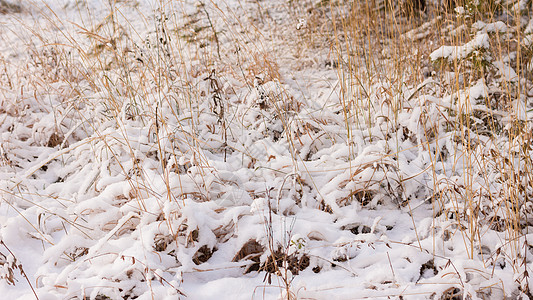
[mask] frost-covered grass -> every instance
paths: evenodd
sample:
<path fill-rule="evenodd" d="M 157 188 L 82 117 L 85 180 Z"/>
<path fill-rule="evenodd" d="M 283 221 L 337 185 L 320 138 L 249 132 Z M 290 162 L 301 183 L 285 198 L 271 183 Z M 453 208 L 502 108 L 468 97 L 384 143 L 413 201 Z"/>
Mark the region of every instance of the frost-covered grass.
<path fill-rule="evenodd" d="M 28 1 L 0 0 L 0 293 L 10 299 L 358 299 L 362 298 L 455 299 L 529 298 L 532 249 L 530 235 L 533 189 L 533 76 L 533 25 L 531 1 L 464 1 L 463 7 L 446 7 L 428 0 L 424 13 L 393 1 L 290 1 L 50 0 Z"/>

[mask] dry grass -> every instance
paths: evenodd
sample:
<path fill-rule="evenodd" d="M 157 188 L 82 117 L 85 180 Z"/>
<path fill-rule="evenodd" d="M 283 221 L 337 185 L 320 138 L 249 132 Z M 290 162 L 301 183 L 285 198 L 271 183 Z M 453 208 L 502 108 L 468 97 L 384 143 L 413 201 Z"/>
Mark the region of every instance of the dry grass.
<path fill-rule="evenodd" d="M 340 61 L 339 76 L 344 82 L 342 97 L 343 110 L 348 136 L 351 128 L 380 121 L 375 115 L 387 107 L 386 132 L 400 131 L 414 138 L 417 146 L 427 150 L 432 162 L 429 168 L 433 177 L 431 189 L 435 217 L 444 217 L 452 225 L 445 232 L 460 236 L 471 259 L 480 256 L 487 262 L 500 256 L 511 257 L 522 291 L 529 294 L 528 273 L 525 261 L 529 253 L 527 235 L 531 224 L 528 217 L 533 187 L 531 183 L 531 119 L 524 117 L 531 105 L 527 99 L 531 84 L 526 64 L 531 60 L 529 46 L 524 47 L 522 42 L 524 23 L 531 16 L 531 3 L 526 4 L 524 11 L 513 9 L 514 1 L 494 1 L 477 5 L 472 1 L 465 1 L 463 14 L 430 4 L 424 12 L 403 11 L 390 1 L 363 1 L 348 5 L 332 6 L 335 26 L 335 52 Z M 502 20 L 510 27 L 506 33 L 496 31 L 490 34 L 490 46 L 462 59 L 431 62 L 428 58 L 430 53 L 442 45 L 463 45 L 475 37 L 477 22 L 493 23 Z M 424 94 L 440 97 L 449 96 L 452 102 L 462 99 L 469 103 L 453 107 L 437 106 L 440 115 L 436 120 L 420 117 L 420 126 L 425 130 L 415 133 L 397 121 L 400 114 L 412 111 L 409 103 L 416 99 L 423 110 L 428 110 L 435 104 L 425 99 Z M 483 252 L 484 236 L 490 229 L 505 233 L 505 242 L 493 253 Z M 482 81 L 488 88 L 480 98 L 469 97 L 468 89 Z M 505 78 L 507 74 L 498 69 L 498 61 L 503 61 L 516 71 L 516 78 Z M 402 193 L 401 183 L 399 199 L 409 202 Z M 400 154 L 392 148 L 392 156 Z"/>
<path fill-rule="evenodd" d="M 527 113 L 531 111 L 531 46 L 524 45 L 524 21 L 531 17 L 531 2 L 523 12 L 512 8 L 514 1 L 492 1 L 487 5 L 474 5 L 475 1 L 465 1 L 463 14 L 429 3 L 423 12 L 388 0 L 326 1 L 289 1 L 278 8 L 288 18 L 277 22 L 257 1 L 257 9 L 250 16 L 239 16 L 212 1 L 196 7 L 193 13 L 173 1 L 162 1 L 148 35 L 122 16 L 126 10 L 136 10 L 128 1 L 110 1 L 106 18 L 75 24 L 77 34 L 60 28 L 65 25 L 53 11 L 44 9 L 45 22 L 38 25 L 58 30 L 64 35 L 56 40 L 27 25 L 30 62 L 19 68 L 27 77 L 16 77 L 2 58 L 6 75 L 1 78 L 12 94 L 20 88 L 22 102 L 2 105 L 0 110 L 12 119 L 24 118 L 26 108 L 35 113 L 49 109 L 43 99 L 53 99 L 53 127 L 25 118 L 25 138 L 16 137 L 2 145 L 1 165 L 26 171 L 24 178 L 34 179 L 50 163 L 69 165 L 75 159 L 101 168 L 102 172 L 83 169 L 91 179 L 84 182 L 85 193 L 95 197 L 106 188 L 97 184 L 103 175 L 120 178 L 128 185 L 125 192 L 116 193 L 111 201 L 122 217 L 104 215 L 105 208 L 84 208 L 64 220 L 93 240 L 120 238 L 139 228 L 142 219 L 158 223 L 162 233 L 154 237 L 154 251 L 175 254 L 185 248 L 198 266 L 209 260 L 218 249 L 205 237 L 212 235 L 221 243 L 228 241 L 235 230 L 233 220 L 214 229 L 193 223 L 186 203 L 216 203 L 239 180 L 220 172 L 208 156 L 220 154 L 224 161 L 234 153 L 242 154 L 242 164 L 255 171 L 257 160 L 277 160 L 275 154 L 265 158 L 255 149 L 238 143 L 243 130 L 258 131 L 272 141 L 286 140 L 290 159 L 281 163 L 273 180 L 279 192 L 276 204 L 269 191 L 247 191 L 251 200 L 266 198 L 269 213 L 265 217 L 266 238 L 255 242 L 253 262 L 259 271 L 277 275 L 286 299 L 298 298 L 290 283 L 300 270 L 303 250 L 298 256 L 289 252 L 294 243 L 290 230 L 280 243 L 273 233 L 272 214 L 287 218 L 306 205 L 332 214 L 356 202 L 363 209 L 376 209 L 390 203 L 411 213 L 423 202 L 432 203 L 435 222 L 434 241 L 462 240 L 469 259 L 481 258 L 487 268 L 502 256 L 513 265 L 521 292 L 529 295 L 527 263 L 529 248 L 527 237 L 533 198 L 532 125 Z M 327 53 L 326 65 L 336 69 L 338 82 L 332 93 L 339 93 L 332 113 L 317 110 L 290 93 L 284 84 L 291 74 L 313 67 L 315 53 Z M 321 149 L 315 144 L 340 141 L 349 146 L 347 173 L 331 180 L 343 194 L 336 197 L 325 197 L 304 163 Z M 475 38 L 477 21 L 492 23 L 504 19 L 510 33 L 490 32 L 490 45 L 461 59 L 431 61 L 430 54 L 442 45 L 463 45 Z M 47 158 L 34 165 L 14 153 L 26 146 L 54 148 Z M 412 150 L 429 162 L 413 174 L 404 170 L 399 157 Z M 142 262 L 135 264 L 135 257 L 128 270 L 142 274 L 151 290 L 150 280 L 164 280 Z M 64 249 L 62 257 L 73 262 L 98 251 L 81 245 L 76 249 Z M 487 254 L 484 238 L 488 231 L 502 232 L 502 244 Z M 30 182 L 20 180 L 12 192 L 22 199 L 31 194 Z M 84 227 L 80 221 L 100 214 L 107 217 L 98 229 Z M 53 190 L 39 196 L 56 198 L 60 206 L 74 205 L 80 199 L 64 199 Z M 362 140 L 367 145 L 385 145 L 363 161 L 360 149 Z M 19 13 L 19 6 L 0 0 L 0 13 Z M 449 287 L 441 292 L 441 299 L 455 299 L 454 295 L 468 292 Z M 470 97 L 470 88 L 482 83 L 488 89 L 476 98 Z M 501 72 L 507 65 L 518 75 L 511 80 Z M 25 86 L 30 86 L 41 95 L 24 96 Z M 57 183 L 77 173 L 74 169 L 57 178 Z M 341 125 L 343 132 L 328 132 L 330 125 Z M 295 203 L 285 207 L 279 199 L 286 197 Z M 228 209 L 222 204 L 214 210 L 218 215 Z M 4 278 L 11 283 L 14 266 Z M 317 191 L 315 197 L 305 197 L 307 190 Z M 151 17 L 137 11 L 143 20 Z M 246 101 L 250 102 L 246 111 L 241 108 Z M 35 229 L 45 237 L 45 229 Z M 417 233 L 418 247 L 423 250 Z M 249 94 L 236 94 L 247 89 Z"/>

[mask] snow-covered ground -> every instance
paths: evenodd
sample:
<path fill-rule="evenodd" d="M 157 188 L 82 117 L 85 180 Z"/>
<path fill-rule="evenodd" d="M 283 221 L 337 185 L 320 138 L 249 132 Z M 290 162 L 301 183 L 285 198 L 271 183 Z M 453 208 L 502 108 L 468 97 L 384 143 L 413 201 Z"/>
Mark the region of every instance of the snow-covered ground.
<path fill-rule="evenodd" d="M 468 21 L 470 7 L 455 10 L 454 20 L 434 29 L 443 16 L 417 15 L 418 23 L 397 36 L 348 32 L 366 14 L 362 7 L 342 1 L 289 1 L 51 0 L 9 1 L 0 3 L 0 65 L 0 299 L 361 299 L 365 298 L 436 299 L 528 299 L 533 250 L 530 233 L 533 190 L 532 136 L 533 104 L 531 79 L 533 24 L 526 0 L 509 5 L 492 20 Z M 399 55 L 391 40 L 402 41 L 414 47 Z M 459 41 L 453 38 L 466 30 L 469 40 Z"/>

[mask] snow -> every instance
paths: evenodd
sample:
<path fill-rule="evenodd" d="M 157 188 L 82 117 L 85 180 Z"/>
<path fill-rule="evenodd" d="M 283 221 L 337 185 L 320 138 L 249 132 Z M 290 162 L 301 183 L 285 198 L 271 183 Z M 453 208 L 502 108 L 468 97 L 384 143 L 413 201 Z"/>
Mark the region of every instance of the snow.
<path fill-rule="evenodd" d="M 490 45 L 489 42 L 490 39 L 488 33 L 482 33 L 476 35 L 472 40 L 461 46 L 442 46 L 430 54 L 430 58 L 434 61 L 440 59 L 445 59 L 451 62 L 458 60 L 461 60 L 466 58 L 475 51 L 489 48 Z"/>
<path fill-rule="evenodd" d="M 495 22 L 487 24 L 481 21 L 476 21 L 472 26 L 478 30 L 483 32 L 492 33 L 498 32 L 499 33 L 503 33 L 507 32 L 508 28 L 506 24 L 504 22 L 500 21 Z M 524 32 L 527 33 L 527 31 Z"/>
<path fill-rule="evenodd" d="M 520 276 L 532 270 L 527 248 L 531 236 L 504 229 L 515 209 L 525 215 L 532 206 L 517 195 L 529 195 L 530 128 L 533 115 L 530 94 L 509 92 L 529 79 L 515 65 L 517 54 L 491 58 L 494 36 L 516 30 L 502 21 L 474 23 L 472 40 L 457 46 L 431 44 L 431 50 L 418 49 L 422 61 L 430 71 L 419 81 L 409 82 L 411 69 L 388 73 L 394 64 L 394 51 L 375 51 L 383 71 L 364 77 L 374 67 L 362 64 L 349 74 L 350 63 L 364 62 L 361 56 L 350 62 L 327 46 L 332 36 L 321 35 L 333 13 L 319 1 L 302 3 L 309 11 L 283 1 L 104 1 L 45 0 L 23 5 L 25 12 L 0 15 L 0 167 L 0 293 L 7 299 L 43 299 L 273 299 L 288 298 L 341 299 L 374 298 L 442 299 L 455 287 L 467 298 L 518 298 L 527 284 Z M 432 68 L 431 62 L 441 59 L 461 63 L 477 52 L 487 61 L 487 76 L 479 79 L 473 71 Z M 431 38 L 432 28 L 441 22 L 441 15 L 402 35 L 413 42 Z M 281 252 L 285 258 L 276 265 L 271 262 Z M 11 286 L 7 278 L 12 270 L 16 282 Z M 526 217 L 519 226 L 530 226 Z M 521 43 L 530 43 L 530 34 Z M 516 202 L 505 202 L 516 195 Z"/>

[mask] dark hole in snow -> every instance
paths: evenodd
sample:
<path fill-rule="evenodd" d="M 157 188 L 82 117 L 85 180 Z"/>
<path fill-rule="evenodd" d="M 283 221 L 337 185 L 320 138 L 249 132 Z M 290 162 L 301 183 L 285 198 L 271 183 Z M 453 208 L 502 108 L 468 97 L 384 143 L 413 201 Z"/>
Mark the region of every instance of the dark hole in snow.
<path fill-rule="evenodd" d="M 451 287 L 444 291 L 444 292 L 440 298 L 442 300 L 461 300 L 463 299 L 463 295 L 462 290 L 456 287 Z"/>
<path fill-rule="evenodd" d="M 319 209 L 325 212 L 332 214 L 333 212 L 333 211 L 330 205 L 327 204 L 322 200 L 320 203 Z"/>
<path fill-rule="evenodd" d="M 299 260 L 298 263 L 298 270 L 301 271 L 306 269 L 310 264 L 310 260 L 309 256 L 308 256 L 304 254 Z"/>
<path fill-rule="evenodd" d="M 168 245 L 172 242 L 172 238 L 173 237 L 160 234 L 159 234 L 155 236 L 154 241 L 154 249 L 159 252 L 165 251 L 166 250 Z"/>
<path fill-rule="evenodd" d="M 52 148 L 62 144 L 64 137 L 60 135 L 55 132 L 50 136 L 50 137 L 47 144 L 47 147 L 51 147 Z"/>
<path fill-rule="evenodd" d="M 361 229 L 361 233 L 366 234 L 366 233 L 370 233 L 371 232 L 371 228 L 365 225 L 363 225 Z"/>
<path fill-rule="evenodd" d="M 348 261 L 348 256 L 344 254 L 340 255 L 339 255 L 333 258 L 333 261 L 340 262 L 344 262 Z M 332 267 L 334 267 L 337 265 L 333 264 L 332 263 Z"/>
<path fill-rule="evenodd" d="M 260 267 L 260 257 L 264 251 L 263 246 L 255 240 L 250 240 L 244 244 L 232 260 L 234 262 L 240 261 L 245 259 L 247 260 L 251 260 L 253 263 L 246 269 L 245 274 L 254 271 L 258 271 Z"/>
<path fill-rule="evenodd" d="M 276 130 L 272 131 L 273 135 L 273 137 L 272 137 L 274 142 L 280 141 L 278 140 L 281 138 L 282 134 L 282 132 L 278 131 L 274 131 Z"/>
<path fill-rule="evenodd" d="M 367 206 L 371 202 L 374 195 L 373 194 L 371 191 L 363 190 L 361 191 L 359 191 L 353 194 L 353 196 L 357 201 L 361 203 L 362 206 Z"/>
<path fill-rule="evenodd" d="M 336 69 L 338 66 L 338 62 L 334 60 L 326 60 L 324 64 L 325 67 L 330 67 Z"/>
<path fill-rule="evenodd" d="M 264 252 L 263 246 L 255 240 L 249 240 L 249 241 L 245 243 L 237 253 L 235 256 L 232 261 L 234 262 L 239 261 L 245 259 L 252 259 L 259 256 Z M 254 254 L 256 255 L 251 255 Z"/>
<path fill-rule="evenodd" d="M 288 255 L 283 252 L 281 248 L 278 248 L 278 250 L 271 254 L 267 259 L 265 263 L 261 266 L 260 270 L 264 270 L 269 273 L 276 273 L 279 269 L 285 265 L 290 272 L 294 275 L 297 275 L 301 271 L 305 270 L 310 264 L 310 259 L 308 255 L 304 254 L 295 253 Z"/>
<path fill-rule="evenodd" d="M 370 233 L 371 232 L 371 228 L 368 226 L 364 225 L 360 225 L 350 224 L 352 225 L 347 225 L 340 228 L 343 230 L 348 230 L 355 235 L 362 234 Z"/>
<path fill-rule="evenodd" d="M 199 231 L 198 229 L 194 229 L 196 230 L 191 231 L 188 238 L 191 240 L 189 241 L 193 241 L 197 242 L 198 240 L 199 235 Z"/>
<path fill-rule="evenodd" d="M 438 274 L 438 271 L 434 264 L 434 260 L 429 260 L 421 266 L 419 274 L 420 275 L 419 279 L 423 278 L 427 278 L 432 277 Z"/>
<path fill-rule="evenodd" d="M 204 263 L 211 258 L 213 254 L 216 250 L 215 248 L 210 248 L 206 245 L 202 245 L 204 246 L 200 247 L 193 257 L 193 262 L 197 265 Z"/>

